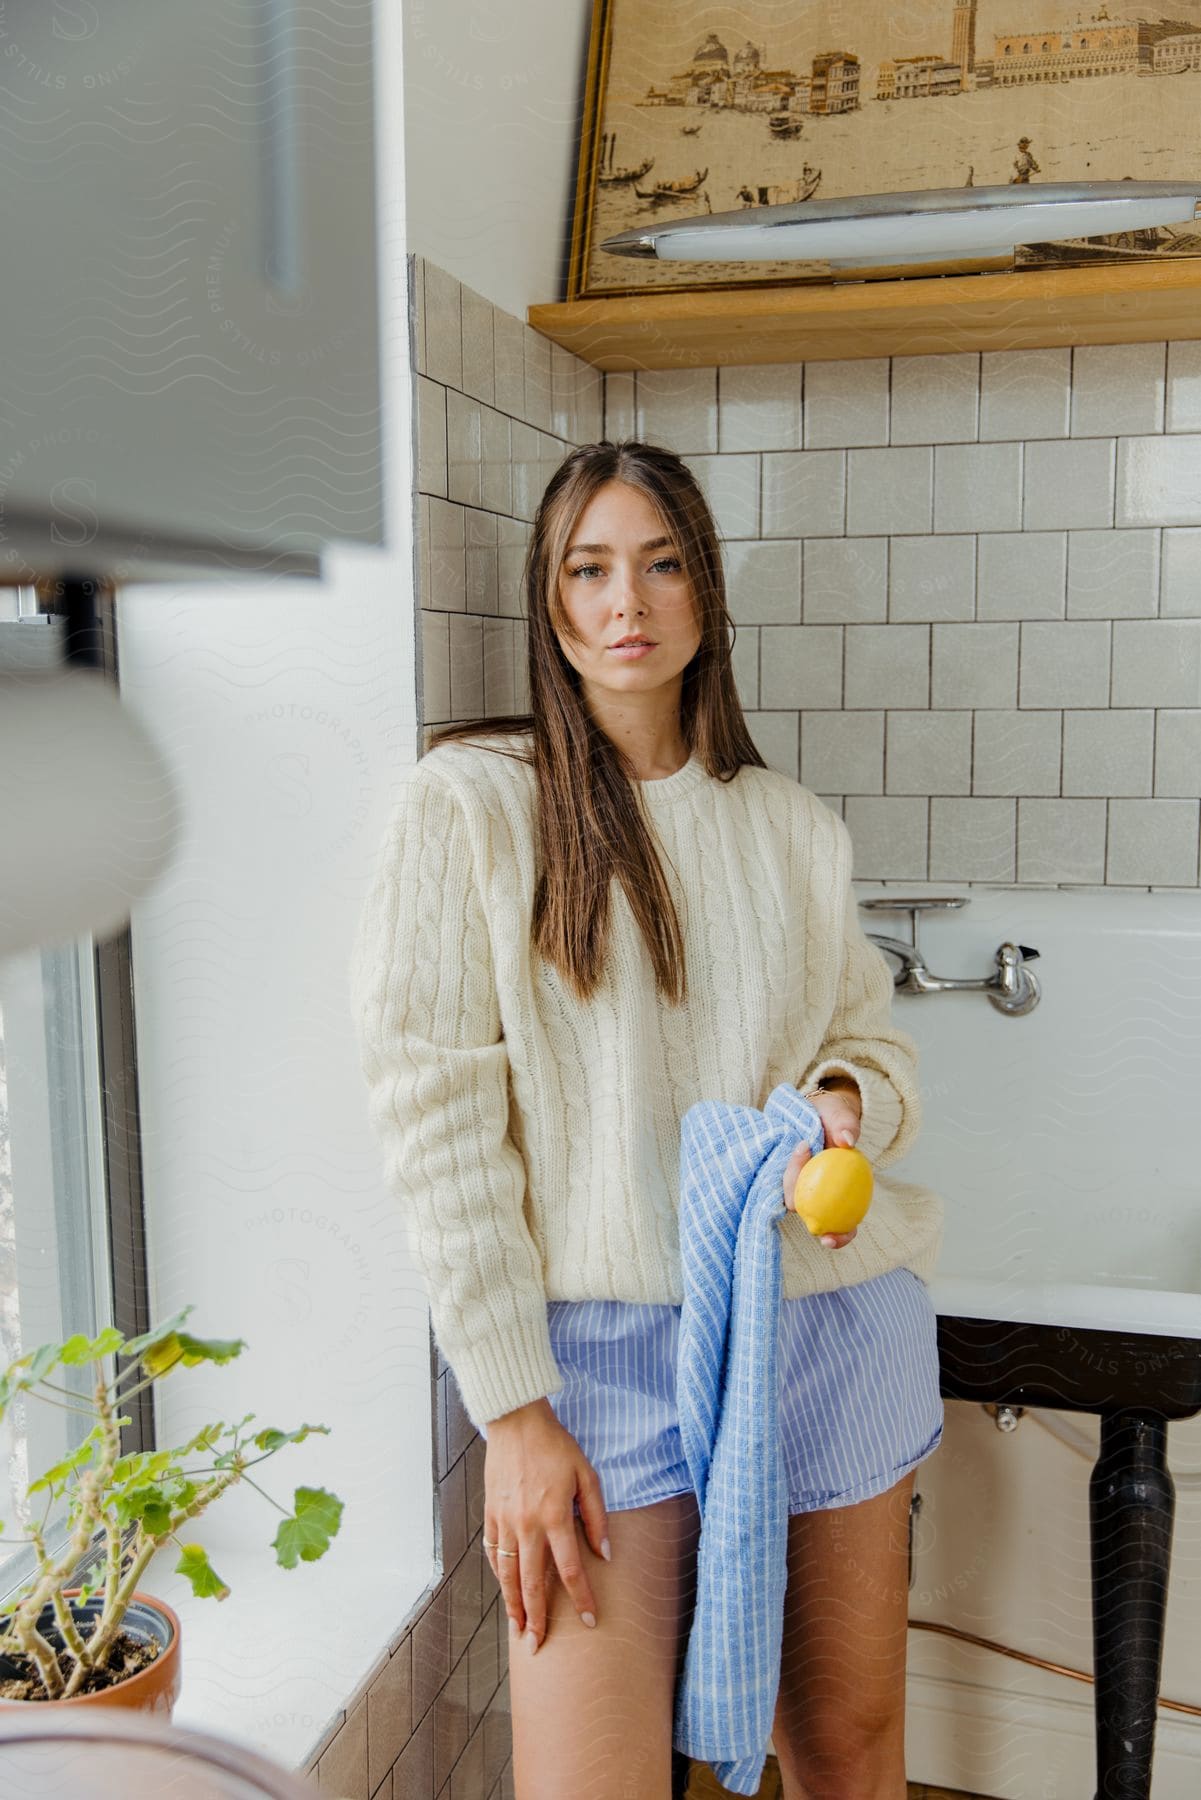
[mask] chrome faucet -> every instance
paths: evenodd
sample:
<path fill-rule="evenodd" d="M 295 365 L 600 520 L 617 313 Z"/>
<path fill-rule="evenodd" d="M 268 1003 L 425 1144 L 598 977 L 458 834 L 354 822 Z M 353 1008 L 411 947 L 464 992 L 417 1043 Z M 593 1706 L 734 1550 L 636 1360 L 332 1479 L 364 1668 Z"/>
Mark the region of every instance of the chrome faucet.
<path fill-rule="evenodd" d="M 895 976 L 895 991 L 926 994 L 947 991 L 984 991 L 995 1008 L 1011 1016 L 1020 1016 L 1034 1009 L 1040 997 L 1039 982 L 1027 965 L 1040 954 L 1033 947 L 1004 942 L 996 952 L 996 970 L 985 978 L 948 978 L 935 976 L 928 970 L 917 942 L 917 914 L 924 910 L 960 908 L 969 902 L 965 896 L 951 897 L 880 897 L 859 902 L 865 910 L 909 912 L 912 923 L 912 942 L 871 932 L 866 935 L 884 952 L 896 958 L 902 966 Z"/>

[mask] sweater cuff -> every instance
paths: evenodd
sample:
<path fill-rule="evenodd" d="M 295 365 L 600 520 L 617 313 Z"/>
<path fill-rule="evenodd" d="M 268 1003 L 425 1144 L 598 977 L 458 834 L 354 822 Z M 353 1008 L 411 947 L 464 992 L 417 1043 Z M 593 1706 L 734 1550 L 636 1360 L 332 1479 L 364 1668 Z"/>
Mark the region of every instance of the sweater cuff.
<path fill-rule="evenodd" d="M 486 1337 L 470 1350 L 458 1349 L 452 1357 L 440 1342 L 440 1347 L 455 1376 L 465 1408 L 477 1430 L 510 1411 L 560 1390 L 565 1383 L 551 1350 L 545 1319 L 536 1322 L 516 1321 L 504 1331 Z"/>
<path fill-rule="evenodd" d="M 847 1074 L 858 1084 L 861 1097 L 861 1118 L 860 1133 L 857 1146 L 870 1161 L 874 1162 L 889 1148 L 901 1127 L 903 1112 L 902 1102 L 891 1082 L 877 1072 L 844 1060 L 835 1059 L 822 1062 L 806 1075 L 803 1087 L 809 1087 L 826 1075 Z"/>

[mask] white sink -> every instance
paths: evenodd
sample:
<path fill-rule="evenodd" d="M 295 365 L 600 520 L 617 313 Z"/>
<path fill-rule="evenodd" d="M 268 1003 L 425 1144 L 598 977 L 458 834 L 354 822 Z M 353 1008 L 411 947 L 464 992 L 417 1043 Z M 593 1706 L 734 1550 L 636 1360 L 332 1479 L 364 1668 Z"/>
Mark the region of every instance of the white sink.
<path fill-rule="evenodd" d="M 919 1045 L 925 1122 L 917 1147 L 888 1173 L 932 1186 L 945 1200 L 945 1237 L 930 1296 L 941 1315 L 1201 1338 L 1201 893 L 978 888 L 958 884 L 855 884 L 859 897 L 965 893 L 970 903 L 959 911 L 919 914 L 919 940 L 928 969 L 938 975 L 973 976 L 991 973 L 997 948 L 1006 939 L 1038 948 L 1042 1000 L 1024 1017 L 1005 1017 L 981 994 L 896 995 L 894 1017 Z M 907 915 L 862 911 L 864 929 L 903 938 L 910 933 Z"/>

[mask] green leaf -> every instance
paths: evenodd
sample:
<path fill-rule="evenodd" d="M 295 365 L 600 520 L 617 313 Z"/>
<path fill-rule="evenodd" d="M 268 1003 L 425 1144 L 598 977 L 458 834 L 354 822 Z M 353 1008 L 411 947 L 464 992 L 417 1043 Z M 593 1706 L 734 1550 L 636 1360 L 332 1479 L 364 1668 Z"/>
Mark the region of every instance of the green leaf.
<path fill-rule="evenodd" d="M 46 1344 L 35 1349 L 30 1363 L 29 1380 L 34 1381 L 42 1379 L 54 1369 L 61 1357 L 62 1345 Z"/>
<path fill-rule="evenodd" d="M 62 1346 L 61 1359 L 65 1365 L 76 1365 L 92 1361 L 118 1350 L 124 1342 L 123 1334 L 112 1327 L 108 1327 L 95 1338 L 90 1340 L 81 1334 L 76 1334 Z"/>
<path fill-rule="evenodd" d="M 158 1481 L 168 1474 L 178 1453 L 168 1450 L 151 1452 L 136 1452 L 121 1458 L 115 1463 L 109 1482 L 109 1489 L 115 1491 L 133 1482 Z"/>
<path fill-rule="evenodd" d="M 190 1304 L 169 1318 L 139 1337 L 128 1340 L 124 1346 L 124 1352 L 127 1357 L 140 1357 L 149 1347 L 160 1342 L 163 1338 L 173 1334 L 194 1309 L 194 1305 Z"/>
<path fill-rule="evenodd" d="M 197 1484 L 188 1480 L 180 1480 L 177 1484 L 173 1484 L 172 1491 L 172 1505 L 174 1509 L 190 1507 L 200 1489 Z"/>
<path fill-rule="evenodd" d="M 179 1362 L 189 1367 L 205 1360 L 220 1364 L 236 1358 L 246 1345 L 245 1340 L 204 1340 L 186 1333 L 170 1332 L 153 1344 L 143 1353 L 142 1362 L 147 1374 L 153 1377 L 165 1373 Z"/>
<path fill-rule="evenodd" d="M 201 1339 L 186 1333 L 178 1333 L 178 1340 L 183 1352 L 183 1361 L 189 1366 L 205 1360 L 221 1364 L 236 1358 L 246 1346 L 246 1340 L 240 1338 L 231 1340 Z"/>
<path fill-rule="evenodd" d="M 253 1442 L 260 1450 L 273 1451 L 289 1442 L 301 1442 L 309 1435 L 315 1433 L 329 1434 L 330 1428 L 324 1425 L 313 1425 L 305 1424 L 296 1430 L 287 1433 L 271 1428 L 266 1428 L 255 1435 Z"/>
<path fill-rule="evenodd" d="M 135 1519 L 140 1520 L 147 1535 L 162 1536 L 170 1530 L 172 1509 L 169 1498 L 158 1484 L 150 1484 L 127 1491 L 116 1498 L 115 1509 L 119 1524 L 123 1528 Z"/>
<path fill-rule="evenodd" d="M 170 1333 L 146 1349 L 141 1358 L 142 1366 L 146 1374 L 153 1378 L 163 1374 L 180 1361 L 181 1355 L 178 1338 L 175 1333 Z"/>
<path fill-rule="evenodd" d="M 182 1553 L 174 1571 L 183 1575 L 191 1581 L 194 1594 L 198 1597 L 215 1597 L 222 1601 L 228 1596 L 230 1589 L 217 1574 L 209 1562 L 205 1548 L 199 1544 L 193 1543 L 182 1546 Z"/>
<path fill-rule="evenodd" d="M 177 1454 L 182 1456 L 195 1452 L 212 1450 L 224 1434 L 225 1426 L 223 1420 L 204 1426 L 185 1445 L 181 1446 Z"/>
<path fill-rule="evenodd" d="M 64 1481 L 67 1476 L 82 1464 L 90 1460 L 92 1455 L 94 1434 L 90 1434 L 88 1438 L 68 1457 L 47 1471 L 27 1488 L 27 1494 L 32 1495 L 44 1489 L 51 1489 L 57 1483 Z"/>
<path fill-rule="evenodd" d="M 298 1559 L 306 1561 L 317 1560 L 327 1551 L 331 1537 L 338 1531 L 344 1503 L 335 1495 L 323 1489 L 297 1487 L 294 1498 L 295 1514 L 283 1521 L 273 1541 L 278 1563 L 285 1568 L 295 1567 Z"/>

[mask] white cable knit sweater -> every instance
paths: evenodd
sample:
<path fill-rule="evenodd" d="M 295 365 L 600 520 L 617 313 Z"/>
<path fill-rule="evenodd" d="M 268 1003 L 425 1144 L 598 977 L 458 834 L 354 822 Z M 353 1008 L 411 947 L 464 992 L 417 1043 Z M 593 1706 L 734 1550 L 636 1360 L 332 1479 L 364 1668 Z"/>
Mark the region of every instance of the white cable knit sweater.
<path fill-rule="evenodd" d="M 649 955 L 619 881 L 612 881 L 608 966 L 599 990 L 585 1005 L 529 944 L 534 888 L 534 770 L 480 745 L 525 749 L 530 739 L 493 736 L 435 746 L 407 773 L 360 920 L 350 964 L 352 1001 L 370 1107 L 390 1187 L 407 1211 L 411 1252 L 424 1279 L 436 1336 L 474 1421 L 483 1423 L 564 1385 L 550 1348 L 545 1302 L 594 1298 L 681 1303 L 678 1229 L 681 1116 L 704 1097 L 760 1108 L 780 1081 L 804 1087 L 826 1071 L 845 1070 L 860 1084 L 863 1106 L 860 1146 L 879 1170 L 908 1149 L 920 1122 L 913 1041 L 891 1022 L 892 976 L 883 954 L 864 937 L 851 884 L 851 841 L 842 821 L 807 789 L 776 771 L 745 766 L 728 785 L 710 776 L 696 754 L 674 776 L 638 784 L 685 935 L 688 1000 L 678 1009 L 658 998 Z M 942 1201 L 929 1190 L 877 1175 L 873 1205 L 850 1246 L 825 1250 L 791 1212 L 780 1222 L 785 1298 L 849 1286 L 903 1264 L 928 1280 L 941 1247 Z"/>

